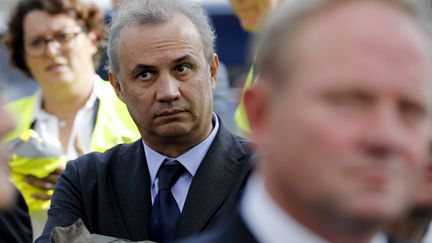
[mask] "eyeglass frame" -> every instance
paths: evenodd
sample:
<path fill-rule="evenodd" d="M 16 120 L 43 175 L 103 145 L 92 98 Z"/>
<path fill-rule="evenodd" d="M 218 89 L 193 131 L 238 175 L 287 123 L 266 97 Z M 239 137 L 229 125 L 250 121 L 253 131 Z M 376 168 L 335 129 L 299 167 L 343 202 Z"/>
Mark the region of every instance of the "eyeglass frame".
<path fill-rule="evenodd" d="M 47 48 L 48 48 L 50 44 L 54 43 L 56 44 L 56 48 L 60 51 L 64 51 L 71 50 L 74 42 L 79 35 L 86 32 L 82 29 L 78 30 L 80 31 L 74 31 L 66 32 L 64 31 L 55 33 L 49 38 L 45 38 L 40 36 L 34 38 L 29 41 L 24 41 L 24 54 L 30 57 L 38 57 L 42 56 L 47 53 Z M 29 42 L 33 42 L 36 41 L 42 41 L 40 49 L 36 54 L 34 50 L 33 53 L 28 51 L 31 45 Z M 64 41 L 60 39 L 65 38 Z"/>

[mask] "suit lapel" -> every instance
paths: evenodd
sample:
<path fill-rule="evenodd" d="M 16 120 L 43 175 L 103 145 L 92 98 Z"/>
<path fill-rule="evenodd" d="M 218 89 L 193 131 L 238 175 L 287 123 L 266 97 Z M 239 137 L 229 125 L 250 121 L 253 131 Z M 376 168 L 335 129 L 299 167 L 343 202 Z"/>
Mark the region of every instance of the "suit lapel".
<path fill-rule="evenodd" d="M 243 164 L 241 160 L 247 155 L 237 138 L 226 130 L 221 123 L 218 133 L 198 169 L 194 177 L 190 187 L 180 219 L 177 231 L 177 236 L 180 237 L 201 231 L 212 217 L 222 205 L 229 194 L 233 191 L 233 187 L 236 183 Z"/>
<path fill-rule="evenodd" d="M 120 217 L 125 225 L 128 235 L 128 239 L 148 239 L 148 229 L 149 217 L 151 208 L 150 179 L 148 168 L 141 140 L 138 140 L 119 153 L 118 159 L 114 164 L 112 170 L 112 180 L 114 195 L 109 195 L 108 198 L 115 198 L 119 206 Z"/>

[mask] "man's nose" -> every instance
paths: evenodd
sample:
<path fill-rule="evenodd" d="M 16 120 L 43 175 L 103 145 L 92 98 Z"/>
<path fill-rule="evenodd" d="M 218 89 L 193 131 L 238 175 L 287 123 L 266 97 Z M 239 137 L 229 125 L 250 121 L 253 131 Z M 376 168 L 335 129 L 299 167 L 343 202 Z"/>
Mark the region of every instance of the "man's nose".
<path fill-rule="evenodd" d="M 382 107 L 371 116 L 371 122 L 366 128 L 365 140 L 363 141 L 368 154 L 376 159 L 384 161 L 398 155 L 401 149 L 405 148 L 404 144 L 410 139 L 407 135 L 407 131 L 400 116 L 396 110 L 389 107 Z"/>
<path fill-rule="evenodd" d="M 158 82 L 156 94 L 156 99 L 159 101 L 170 101 L 178 99 L 180 95 L 179 86 L 179 82 L 176 78 L 169 74 L 164 74 L 166 75 L 161 75 L 160 79 L 156 82 Z"/>

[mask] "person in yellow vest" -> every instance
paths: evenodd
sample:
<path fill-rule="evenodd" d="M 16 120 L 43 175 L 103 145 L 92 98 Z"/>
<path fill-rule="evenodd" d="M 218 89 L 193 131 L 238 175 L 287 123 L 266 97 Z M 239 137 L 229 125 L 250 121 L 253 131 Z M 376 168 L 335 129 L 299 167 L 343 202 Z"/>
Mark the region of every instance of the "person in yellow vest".
<path fill-rule="evenodd" d="M 244 30 L 252 33 L 256 33 L 260 31 L 261 25 L 265 16 L 271 11 L 275 8 L 280 0 L 230 0 L 231 5 L 235 14 L 239 19 L 241 26 Z M 254 83 L 258 76 L 254 72 L 253 63 L 247 75 L 243 88 L 242 93 L 239 104 L 236 109 L 235 114 L 235 122 L 238 128 L 243 132 L 249 133 L 250 130 L 243 101 L 243 96 L 246 90 L 250 88 Z"/>
<path fill-rule="evenodd" d="M 12 180 L 24 196 L 29 208 L 36 237 L 40 234 L 47 217 L 46 212 L 49 207 L 52 193 L 58 177 L 62 172 L 66 162 L 90 151 L 103 151 L 119 143 L 129 143 L 140 137 L 139 133 L 128 112 L 126 107 L 116 96 L 111 86 L 94 73 L 101 47 L 101 42 L 105 33 L 102 13 L 93 5 L 89 5 L 77 0 L 26 0 L 18 2 L 10 17 L 6 40 L 12 63 L 31 77 L 35 79 L 41 88 L 32 95 L 6 104 L 17 120 L 17 128 L 5 137 L 5 141 L 13 152 L 11 164 Z"/>

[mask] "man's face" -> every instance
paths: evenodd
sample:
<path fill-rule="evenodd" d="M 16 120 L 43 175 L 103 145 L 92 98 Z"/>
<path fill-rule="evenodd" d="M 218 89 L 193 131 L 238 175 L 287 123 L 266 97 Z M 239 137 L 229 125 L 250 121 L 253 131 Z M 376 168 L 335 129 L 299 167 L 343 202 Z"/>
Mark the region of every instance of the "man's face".
<path fill-rule="evenodd" d="M 163 151 L 163 144 L 191 144 L 195 145 L 202 141 L 211 131 L 212 105 L 212 93 L 215 86 L 218 64 L 217 55 L 214 56 L 213 62 L 209 65 L 204 55 L 202 42 L 198 33 L 192 22 L 182 14 L 175 14 L 170 20 L 165 23 L 150 25 L 131 24 L 124 27 L 121 33 L 118 49 L 118 60 L 120 67 L 120 74 L 110 74 L 110 80 L 118 95 L 126 104 L 131 115 L 138 127 L 145 142 L 158 151 Z"/>
<path fill-rule="evenodd" d="M 69 89 L 69 87 L 81 87 L 80 82 L 88 83 L 88 74 L 94 74 L 93 57 L 97 50 L 94 40 L 94 34 L 89 34 L 85 32 L 75 19 L 65 14 L 52 15 L 43 11 L 36 10 L 29 13 L 24 19 L 23 25 L 24 35 L 24 53 L 27 66 L 32 74 L 44 91 L 48 92 L 52 90 L 58 93 L 59 91 Z M 54 39 L 60 40 L 58 42 L 52 41 Z M 48 45 L 47 40 L 51 40 Z"/>
<path fill-rule="evenodd" d="M 268 11 L 270 11 L 275 8 L 276 4 L 277 4 L 278 0 L 230 0 L 230 2 L 234 12 L 239 19 L 243 29 L 250 32 L 254 32 L 259 31 L 260 25 Z"/>
<path fill-rule="evenodd" d="M 0 196 L 1 194 L 0 201 L 0 209 L 4 208 L 12 202 L 14 197 L 14 190 L 9 180 L 9 170 L 8 163 L 10 159 L 10 153 L 5 147 L 0 144 Z M 10 115 L 2 105 L 1 98 L 0 101 L 0 115 L 1 119 L 0 124 L 0 141 L 3 141 L 3 136 L 10 132 L 15 128 L 15 124 Z"/>
<path fill-rule="evenodd" d="M 287 76 L 283 88 L 270 87 L 265 79 L 246 95 L 246 102 L 254 137 L 262 150 L 264 160 L 262 164 L 267 187 L 270 193 L 284 209 L 304 219 L 317 217 L 349 220 L 380 221 L 394 219 L 412 203 L 426 156 L 430 122 L 431 96 L 430 57 L 424 34 L 403 13 L 386 5 L 370 1 L 356 1 L 324 11 L 308 21 L 298 35 L 290 51 L 281 50 L 280 57 L 292 57 L 296 64 L 284 70 L 291 70 Z M 290 63 L 282 58 L 280 63 Z"/>

